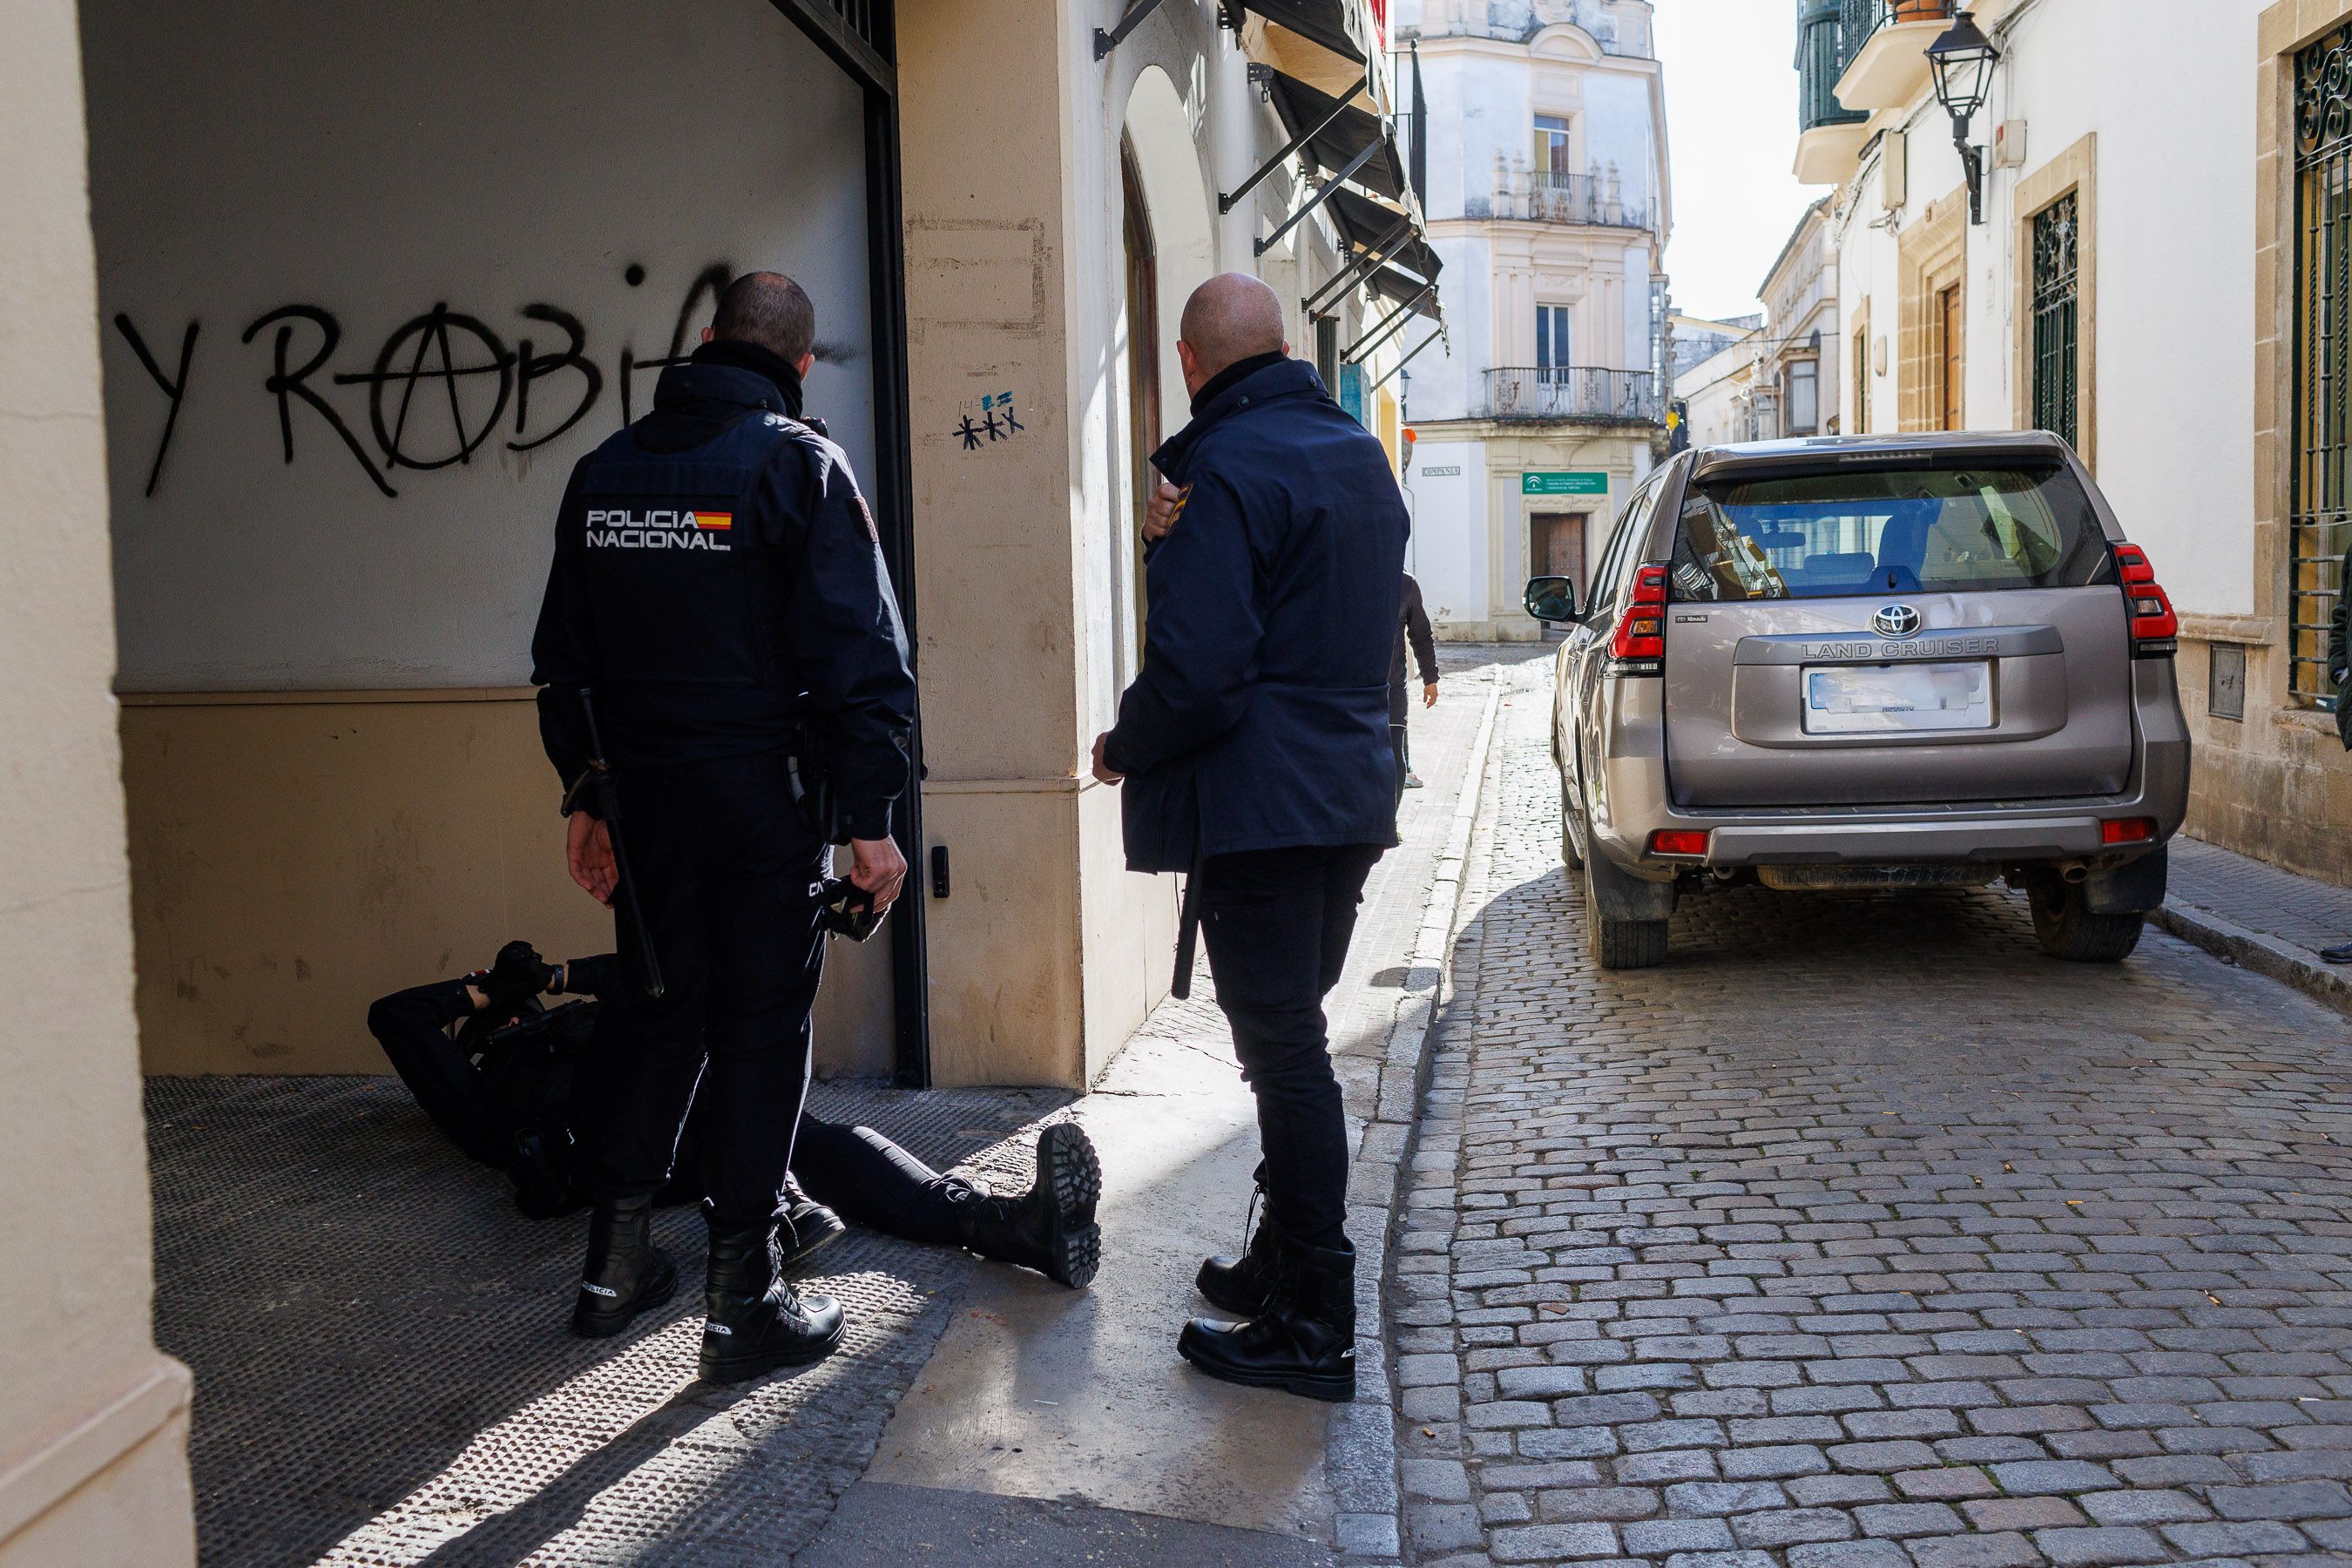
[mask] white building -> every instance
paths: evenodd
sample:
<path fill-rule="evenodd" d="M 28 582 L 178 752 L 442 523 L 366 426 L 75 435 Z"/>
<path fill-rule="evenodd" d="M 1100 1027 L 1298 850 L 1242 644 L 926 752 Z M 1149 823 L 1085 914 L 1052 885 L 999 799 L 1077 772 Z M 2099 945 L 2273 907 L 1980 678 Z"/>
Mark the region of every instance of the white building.
<path fill-rule="evenodd" d="M 1414 565 L 1440 637 L 1475 639 L 1532 639 L 1541 628 L 1518 607 L 1526 576 L 1553 572 L 1582 581 L 1601 529 L 1649 469 L 1664 437 L 1668 338 L 1662 260 L 1671 214 L 1662 73 L 1653 50 L 1651 0 L 1402 0 L 1396 16 L 1400 44 L 1416 52 L 1425 108 L 1425 201 L 1431 243 L 1445 268 L 1448 341 L 1411 363 L 1405 412 L 1419 436 L 1408 486 L 1415 514 Z"/>

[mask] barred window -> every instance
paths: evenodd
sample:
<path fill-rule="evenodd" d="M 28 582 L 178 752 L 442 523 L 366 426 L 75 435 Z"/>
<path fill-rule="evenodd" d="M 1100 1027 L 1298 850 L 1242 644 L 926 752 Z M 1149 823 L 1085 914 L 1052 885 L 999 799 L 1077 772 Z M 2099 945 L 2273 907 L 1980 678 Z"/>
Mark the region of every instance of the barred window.
<path fill-rule="evenodd" d="M 2032 218 L 2032 416 L 2034 426 L 2058 435 L 2071 446 L 2078 445 L 2079 325 L 2077 198 L 2071 192 Z"/>
<path fill-rule="evenodd" d="M 2294 183 L 2295 188 L 2294 440 L 2290 526 L 2290 683 L 2294 694 L 2323 705 L 2332 698 L 2326 671 L 2326 627 L 2342 584 L 2340 563 L 2347 540 L 2347 456 L 2352 456 L 2352 25 L 2305 49 L 2296 57 Z"/>

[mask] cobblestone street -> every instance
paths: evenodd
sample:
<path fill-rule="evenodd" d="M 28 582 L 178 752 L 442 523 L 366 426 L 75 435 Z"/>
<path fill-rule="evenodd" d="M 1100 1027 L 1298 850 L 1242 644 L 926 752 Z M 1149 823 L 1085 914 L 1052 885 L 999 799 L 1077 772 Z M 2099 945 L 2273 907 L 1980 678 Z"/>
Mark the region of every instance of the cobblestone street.
<path fill-rule="evenodd" d="M 2154 930 L 2121 967 L 2065 966 L 2038 953 L 2021 899 L 2003 892 L 1804 897 L 1747 889 L 1685 899 L 1666 968 L 1604 975 L 1585 958 L 1580 898 L 1559 867 L 1556 777 L 1547 753 L 1548 666 L 1516 665 L 1500 715 L 1390 1288 L 1410 1558 L 1454 1565 L 1625 1559 L 1684 1568 L 1954 1568 L 2226 1561 L 2265 1565 L 2352 1561 L 2352 1058 L 2339 1015 Z"/>

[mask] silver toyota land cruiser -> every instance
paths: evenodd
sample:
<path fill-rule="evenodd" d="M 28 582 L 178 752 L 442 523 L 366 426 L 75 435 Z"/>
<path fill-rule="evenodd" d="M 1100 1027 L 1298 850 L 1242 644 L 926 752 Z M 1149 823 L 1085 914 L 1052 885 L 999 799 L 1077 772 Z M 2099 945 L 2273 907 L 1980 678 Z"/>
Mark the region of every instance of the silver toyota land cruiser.
<path fill-rule="evenodd" d="M 2040 432 L 1805 438 L 1678 454 L 1635 491 L 1581 595 L 1573 579 L 1539 576 L 1526 590 L 1528 613 L 1568 630 L 1557 657 L 1552 746 L 1561 780 L 1563 863 L 1583 873 L 1589 939 L 1602 968 L 1635 968 L 1663 962 L 1678 893 L 1707 882 L 1755 881 L 1786 890 L 1968 887 L 2002 878 L 2027 892 L 2041 946 L 2061 959 L 2114 962 L 2128 954 L 2167 888 L 2167 845 L 2186 812 L 2190 748 L 2175 682 L 2176 616 L 2143 551 L 2130 544 L 2083 466 L 2058 438 Z"/>

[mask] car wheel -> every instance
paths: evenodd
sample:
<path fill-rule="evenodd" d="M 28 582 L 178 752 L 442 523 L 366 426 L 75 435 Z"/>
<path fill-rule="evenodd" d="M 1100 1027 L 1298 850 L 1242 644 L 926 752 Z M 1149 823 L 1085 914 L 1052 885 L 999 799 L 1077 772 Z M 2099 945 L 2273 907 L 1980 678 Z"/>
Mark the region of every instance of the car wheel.
<path fill-rule="evenodd" d="M 1563 771 L 1560 783 L 1560 857 L 1563 867 L 1571 871 L 1581 869 L 1584 864 L 1582 856 L 1578 851 L 1571 824 L 1574 809 L 1572 787 Z"/>
<path fill-rule="evenodd" d="M 2037 878 L 2029 887 L 2029 900 L 2037 939 L 2044 952 L 2064 961 L 2085 963 L 2117 963 L 2131 953 L 2139 941 L 2145 921 L 2141 913 L 2094 913 L 2088 908 L 2084 887 L 2066 884 L 2053 877 Z"/>
<path fill-rule="evenodd" d="M 1592 870 L 1588 863 L 1582 879 L 1588 944 L 1593 962 L 1601 969 L 1613 971 L 1654 967 L 1664 963 L 1667 955 L 1669 921 L 1663 920 L 1616 920 L 1600 914 L 1600 903 L 1592 886 Z"/>

